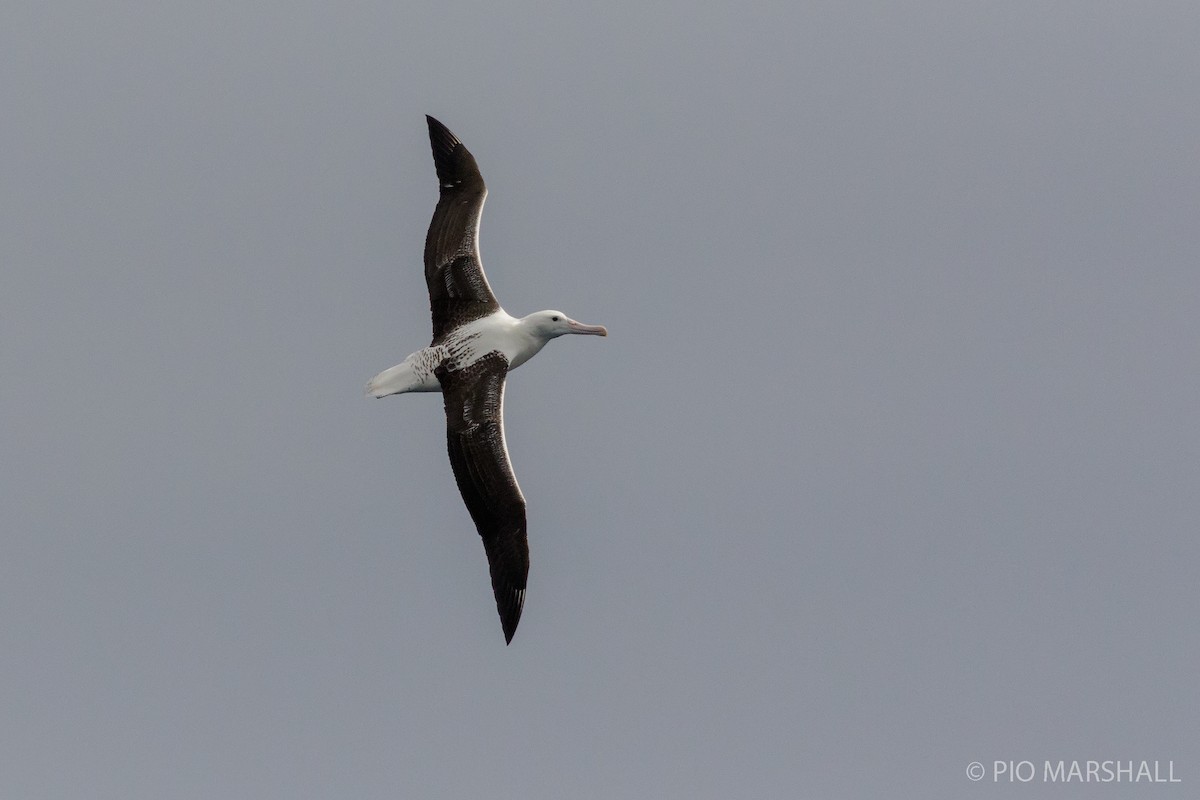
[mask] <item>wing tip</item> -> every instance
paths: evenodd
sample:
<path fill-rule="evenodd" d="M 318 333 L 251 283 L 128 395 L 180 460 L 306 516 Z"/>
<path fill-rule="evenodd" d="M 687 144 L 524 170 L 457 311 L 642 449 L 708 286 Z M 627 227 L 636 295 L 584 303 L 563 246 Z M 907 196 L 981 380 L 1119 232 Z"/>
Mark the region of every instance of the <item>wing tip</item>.
<path fill-rule="evenodd" d="M 436 166 L 438 167 L 439 173 L 453 165 L 456 149 L 462 146 L 461 141 L 443 124 L 432 116 L 426 115 L 430 140 Z"/>
<path fill-rule="evenodd" d="M 426 115 L 432 151 L 436 169 L 442 189 L 453 189 L 482 186 L 482 178 L 473 157 L 458 137 L 436 118 Z"/>
<path fill-rule="evenodd" d="M 429 114 L 425 115 L 431 139 L 436 144 L 439 140 L 444 142 L 451 148 L 457 144 L 461 144 L 461 142 L 445 125 Z"/>
<path fill-rule="evenodd" d="M 513 590 L 511 596 L 504 602 L 497 591 L 497 605 L 506 642 L 506 646 L 510 644 L 514 636 L 522 614 L 525 595 L 525 589 Z"/>

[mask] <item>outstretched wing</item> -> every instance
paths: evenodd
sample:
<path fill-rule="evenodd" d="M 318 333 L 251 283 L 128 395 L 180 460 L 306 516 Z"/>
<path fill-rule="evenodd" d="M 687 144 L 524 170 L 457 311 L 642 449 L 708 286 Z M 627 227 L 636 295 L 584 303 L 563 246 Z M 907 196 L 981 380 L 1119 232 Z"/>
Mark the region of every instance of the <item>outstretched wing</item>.
<path fill-rule="evenodd" d="M 494 594 L 506 641 L 510 643 L 521 616 L 529 567 L 529 555 L 526 528 L 525 501 L 510 464 L 503 431 L 503 392 L 508 362 L 499 352 L 492 352 L 464 369 L 452 370 L 443 365 L 434 371 L 442 387 L 447 421 L 447 440 L 449 457 L 461 495 L 483 541 L 489 564 Z"/>
<path fill-rule="evenodd" d="M 467 322 L 486 316 L 500 308 L 483 272 L 478 243 L 480 218 L 487 190 L 474 158 L 458 138 L 436 119 L 427 116 L 432 151 L 440 186 L 440 195 L 427 235 L 424 255 L 425 273 L 430 299 L 434 342 L 438 341 L 445 333 Z"/>

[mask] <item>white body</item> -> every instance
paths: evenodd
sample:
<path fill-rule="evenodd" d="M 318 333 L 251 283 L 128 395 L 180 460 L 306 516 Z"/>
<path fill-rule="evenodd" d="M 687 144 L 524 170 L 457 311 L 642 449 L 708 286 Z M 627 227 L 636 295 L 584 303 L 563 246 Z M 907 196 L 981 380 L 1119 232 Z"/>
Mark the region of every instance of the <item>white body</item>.
<path fill-rule="evenodd" d="M 411 354 L 401 363 L 378 374 L 367 384 L 366 393 L 377 398 L 399 393 L 440 391 L 441 387 L 433 371 L 448 358 L 453 359 L 458 369 L 466 368 L 487 354 L 497 350 L 507 359 L 509 371 L 519 367 L 535 355 L 552 339 L 568 333 L 600 335 L 608 335 L 604 327 L 583 325 L 556 311 L 543 311 L 518 319 L 501 309 L 487 316 L 463 325 L 451 331 L 441 343 L 424 348 Z"/>

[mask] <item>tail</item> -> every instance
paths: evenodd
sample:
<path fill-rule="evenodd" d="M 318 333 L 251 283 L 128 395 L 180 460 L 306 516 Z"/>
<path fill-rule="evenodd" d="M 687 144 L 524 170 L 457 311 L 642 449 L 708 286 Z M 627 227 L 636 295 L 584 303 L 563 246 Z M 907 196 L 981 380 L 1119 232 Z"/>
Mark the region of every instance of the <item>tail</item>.
<path fill-rule="evenodd" d="M 375 398 L 380 398 L 391 395 L 412 391 L 417 380 L 417 376 L 413 374 L 410 363 L 406 361 L 378 374 L 367 383 L 365 390 L 366 394 Z"/>

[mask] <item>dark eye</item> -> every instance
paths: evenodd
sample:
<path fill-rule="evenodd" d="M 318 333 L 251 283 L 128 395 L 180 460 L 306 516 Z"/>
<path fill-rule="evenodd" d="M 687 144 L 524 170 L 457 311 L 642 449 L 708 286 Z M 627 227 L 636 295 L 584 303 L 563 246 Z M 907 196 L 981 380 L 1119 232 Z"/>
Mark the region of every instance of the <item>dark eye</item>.
<path fill-rule="evenodd" d="M 557 322 L 560 320 L 559 316 L 553 316 L 552 319 L 552 321 Z"/>

